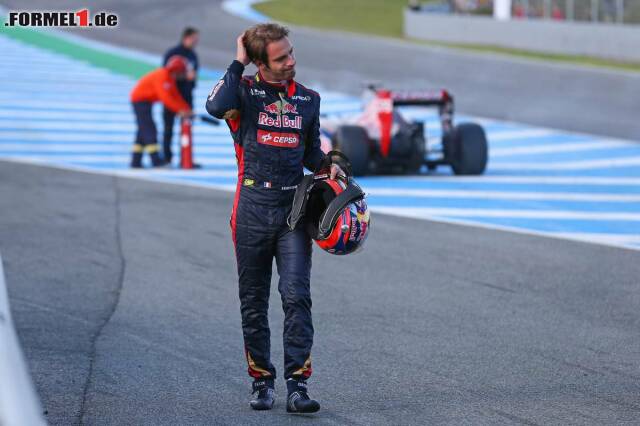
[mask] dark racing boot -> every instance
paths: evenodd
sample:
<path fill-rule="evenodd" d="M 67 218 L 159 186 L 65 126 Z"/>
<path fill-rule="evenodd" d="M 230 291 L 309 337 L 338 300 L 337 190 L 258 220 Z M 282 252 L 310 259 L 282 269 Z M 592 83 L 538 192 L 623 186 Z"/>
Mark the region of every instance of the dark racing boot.
<path fill-rule="evenodd" d="M 161 167 L 167 165 L 159 156 L 157 152 L 154 152 L 150 154 L 151 161 L 154 168 Z"/>
<path fill-rule="evenodd" d="M 258 379 L 253 382 L 252 386 L 253 392 L 252 390 L 253 397 L 250 402 L 251 408 L 255 410 L 269 410 L 273 408 L 275 402 L 274 379 Z"/>
<path fill-rule="evenodd" d="M 292 413 L 316 413 L 320 408 L 320 404 L 315 400 L 311 399 L 308 395 L 306 381 L 301 379 L 296 380 L 292 378 L 287 380 L 287 388 L 288 392 L 287 403 L 287 412 Z"/>
<path fill-rule="evenodd" d="M 131 168 L 142 168 L 142 153 L 134 152 L 133 154 L 132 152 L 132 157 L 130 165 Z"/>

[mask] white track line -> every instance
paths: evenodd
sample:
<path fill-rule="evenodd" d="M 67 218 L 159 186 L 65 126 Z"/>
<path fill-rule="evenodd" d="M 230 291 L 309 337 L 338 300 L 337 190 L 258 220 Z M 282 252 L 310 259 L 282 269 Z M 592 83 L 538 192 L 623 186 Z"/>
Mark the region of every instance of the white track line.
<path fill-rule="evenodd" d="M 117 121 L 125 123 L 135 123 L 135 119 L 132 111 L 107 113 L 108 112 L 99 113 L 76 111 L 72 113 L 65 111 L 52 111 L 43 109 L 41 110 L 0 110 L 0 118 L 5 119 L 17 118 L 22 119 L 28 118 L 33 120 L 46 119 L 74 120 L 101 121 Z M 1 102 L 1 93 L 0 95 L 0 104 Z"/>
<path fill-rule="evenodd" d="M 422 176 L 410 177 L 411 181 L 415 181 L 420 182 L 425 181 L 435 183 L 441 182 L 450 183 L 477 183 L 481 184 L 488 183 L 492 183 L 522 185 L 532 184 L 539 185 L 566 185 L 589 186 L 593 185 L 598 186 L 640 186 L 640 178 L 610 177 L 568 176 L 493 176 L 489 175 L 477 176 L 452 176 L 432 175 L 430 176 Z M 396 181 L 400 184 L 406 181 L 408 177 L 392 176 L 390 177 L 385 177 L 385 181 Z M 373 183 L 379 180 L 376 178 L 371 178 Z"/>
<path fill-rule="evenodd" d="M 391 214 L 397 213 L 403 216 L 418 218 L 443 217 L 478 218 L 501 218 L 534 219 L 575 220 L 606 221 L 640 221 L 640 213 L 596 212 L 588 212 L 555 210 L 534 210 L 512 209 L 486 209 L 464 208 L 403 208 L 378 206 L 374 206 L 375 210 Z"/>
<path fill-rule="evenodd" d="M 556 130 L 541 128 L 528 128 L 521 130 L 511 130 L 503 131 L 487 132 L 487 137 L 489 141 L 489 144 L 496 142 L 535 138 L 561 134 L 561 132 Z"/>
<path fill-rule="evenodd" d="M 11 106 L 16 107 L 37 108 L 35 109 L 53 107 L 58 110 L 62 109 L 84 111 L 88 110 L 93 111 L 111 111 L 122 112 L 124 103 L 122 105 L 118 104 L 105 104 L 89 102 L 66 102 L 62 100 L 58 100 L 52 103 L 45 101 L 24 99 L 20 100 L 15 100 L 11 101 Z M 131 110 L 131 106 L 127 107 Z"/>
<path fill-rule="evenodd" d="M 640 194 L 611 194 L 589 193 L 547 192 L 521 192 L 474 190 L 434 190 L 414 189 L 392 188 L 374 188 L 366 191 L 368 195 L 388 197 L 396 197 L 441 198 L 472 199 L 515 200 L 575 201 L 598 202 L 618 202 L 631 203 L 640 202 Z"/>
<path fill-rule="evenodd" d="M 0 257 L 0 382 L 0 424 L 15 426 L 45 425 L 46 423 L 42 417 L 41 405 L 34 386 L 15 331 L 11 315 L 2 262 L 2 258 Z"/>
<path fill-rule="evenodd" d="M 112 155 L 107 154 L 103 155 L 65 155 L 47 156 L 29 155 L 27 156 L 18 154 L 14 155 L 5 155 L 0 158 L 4 159 L 32 159 L 36 162 L 73 163 L 75 162 L 100 164 L 103 163 L 111 163 L 115 164 L 128 165 L 131 159 L 130 155 L 124 155 L 115 153 Z M 197 159 L 197 162 L 206 165 L 229 166 L 236 166 L 236 159 L 232 157 L 228 158 L 212 158 L 202 157 Z"/>
<path fill-rule="evenodd" d="M 47 161 L 36 161 L 31 158 L 23 159 L 8 159 L 7 161 L 30 164 L 62 170 L 68 170 L 93 174 L 128 177 L 156 183 L 163 183 L 209 189 L 223 190 L 232 193 L 236 188 L 236 184 L 214 184 L 203 182 L 180 180 L 158 176 L 168 172 L 164 170 L 143 170 L 139 171 L 106 169 L 96 169 L 88 167 L 71 165 L 53 164 Z M 417 216 L 416 219 L 426 219 L 432 222 L 449 223 L 466 226 L 510 232 L 516 234 L 536 236 L 556 239 L 577 241 L 593 245 L 607 246 L 636 251 L 640 251 L 640 246 L 620 244 L 613 242 L 609 239 L 596 240 L 580 238 L 580 233 L 574 238 L 570 232 L 560 235 L 554 233 L 531 230 L 523 228 L 496 225 L 456 218 L 430 217 Z M 404 214 L 404 210 L 392 208 L 371 208 L 376 212 L 398 217 L 413 217 Z M 196 171 L 183 171 L 188 174 L 199 173 Z"/>
<path fill-rule="evenodd" d="M 640 244 L 640 234 L 632 235 L 601 233 L 582 233 L 560 232 L 553 232 L 554 235 L 561 238 L 573 238 L 581 240 L 597 240 L 609 243 L 615 245 L 627 245 Z"/>
<path fill-rule="evenodd" d="M 57 121 L 20 121 L 0 119 L 0 129 L 10 128 L 11 129 L 24 129 L 24 131 L 66 131 L 72 134 L 84 131 L 127 131 L 132 133 L 136 131 L 137 127 L 134 123 L 117 123 L 89 122 L 65 121 L 55 122 Z M 223 133 L 216 127 L 206 125 L 198 127 L 199 132 L 203 134 L 218 134 Z"/>
<path fill-rule="evenodd" d="M 560 144 L 555 144 L 535 146 L 504 148 L 490 148 L 490 157 L 495 158 L 519 155 L 544 154 L 572 152 L 577 152 L 625 147 L 640 147 L 638 144 L 628 141 L 608 139 L 595 140 L 595 141 Z"/>
<path fill-rule="evenodd" d="M 11 81 L 11 87 L 25 92 L 25 97 L 32 93 L 40 93 L 44 91 L 58 93 L 63 96 L 70 91 L 69 83 L 73 82 L 73 89 L 81 93 L 98 97 L 102 95 L 110 96 L 116 91 L 127 94 L 135 86 L 135 81 L 127 82 L 115 82 L 105 86 L 104 82 L 96 83 L 89 82 L 82 80 L 62 79 L 55 82 L 43 82 L 40 84 L 17 81 Z"/>
<path fill-rule="evenodd" d="M 490 171 L 518 171 L 563 170 L 583 170 L 607 168 L 626 167 L 640 165 L 640 155 L 635 157 L 619 158 L 604 158 L 596 160 L 584 160 L 554 163 L 532 163 L 526 162 L 500 163 L 490 166 Z"/>
<path fill-rule="evenodd" d="M 404 211 L 399 210 L 372 207 L 372 211 L 398 217 L 406 217 L 425 220 L 426 219 L 432 222 L 452 224 L 492 230 L 504 231 L 517 234 L 556 239 L 563 240 L 569 240 L 594 245 L 607 246 L 636 251 L 640 251 L 640 247 L 636 244 L 635 240 L 638 235 L 628 236 L 633 239 L 631 243 L 616 241 L 608 236 L 612 234 L 604 234 L 604 238 L 597 238 L 600 234 L 570 233 L 559 233 L 539 231 L 522 228 L 491 224 L 457 218 L 433 217 L 417 217 L 406 215 Z"/>
<path fill-rule="evenodd" d="M 44 131 L 5 131 L 0 130 L 0 141 L 12 142 L 21 141 L 44 142 L 84 142 L 88 141 L 97 142 L 133 143 L 134 137 L 134 132 L 115 133 L 111 134 L 81 133 L 72 133 L 62 132 L 48 133 Z M 194 137 L 196 144 L 203 142 L 226 144 L 232 140 L 230 135 L 214 134 L 210 134 L 206 135 L 195 132 L 194 135 L 200 135 L 200 138 Z"/>
<path fill-rule="evenodd" d="M 113 144 L 43 144 L 21 143 L 0 143 L 0 151 L 5 152 L 13 152 L 32 151 L 37 152 L 42 155 L 49 153 L 62 152 L 67 152 L 81 154 L 86 154 L 96 152 L 106 152 L 112 154 L 130 153 L 131 149 L 131 143 Z M 227 154 L 233 157 L 236 152 L 230 142 L 227 146 L 221 145 L 204 145 L 206 146 L 199 145 L 195 146 L 194 150 L 196 154 Z"/>

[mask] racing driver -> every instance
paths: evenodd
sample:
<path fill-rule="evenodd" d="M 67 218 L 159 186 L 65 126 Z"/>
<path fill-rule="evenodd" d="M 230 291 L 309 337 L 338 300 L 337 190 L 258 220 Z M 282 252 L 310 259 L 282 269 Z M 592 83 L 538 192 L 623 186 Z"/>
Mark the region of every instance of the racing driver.
<path fill-rule="evenodd" d="M 320 148 L 319 129 L 320 95 L 294 81 L 296 61 L 286 28 L 274 23 L 254 25 L 237 38 L 237 55 L 224 76 L 211 91 L 206 104 L 207 111 L 216 118 L 225 119 L 233 137 L 238 167 L 238 180 L 231 220 L 231 227 L 237 262 L 243 334 L 248 373 L 253 378 L 251 407 L 259 411 L 273 408 L 276 370 L 270 359 L 270 331 L 268 321 L 268 302 L 273 260 L 275 256 L 279 279 L 278 287 L 285 316 L 284 331 L 284 376 L 288 390 L 287 411 L 308 413 L 319 410 L 319 403 L 308 396 L 306 382 L 313 372 L 310 353 L 313 341 L 310 288 L 311 239 L 301 227 L 290 232 L 287 221 L 296 187 L 303 177 L 303 166 L 313 172 L 326 156 Z M 242 72 L 251 61 L 259 70 L 255 75 L 242 77 Z M 331 164 L 331 178 L 344 172 L 335 164 Z"/>

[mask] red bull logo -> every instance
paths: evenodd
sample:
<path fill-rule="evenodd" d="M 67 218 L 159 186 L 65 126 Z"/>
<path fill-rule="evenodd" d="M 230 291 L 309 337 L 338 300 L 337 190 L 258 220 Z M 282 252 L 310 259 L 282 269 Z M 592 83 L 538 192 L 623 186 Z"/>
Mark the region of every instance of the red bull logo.
<path fill-rule="evenodd" d="M 270 114 L 298 114 L 297 105 L 292 104 L 284 100 L 280 100 L 264 106 L 264 111 Z"/>
<path fill-rule="evenodd" d="M 278 101 L 264 106 L 264 111 L 271 114 L 279 114 L 280 112 L 280 101 Z"/>
<path fill-rule="evenodd" d="M 284 103 L 282 108 L 282 112 L 285 113 L 287 113 L 298 114 L 297 110 L 297 106 L 293 104 L 288 103 Z"/>
<path fill-rule="evenodd" d="M 294 118 L 290 118 L 285 115 L 278 115 L 274 118 L 263 112 L 260 112 L 258 118 L 258 124 L 260 125 L 272 127 L 283 128 L 302 129 L 302 116 L 295 116 Z"/>

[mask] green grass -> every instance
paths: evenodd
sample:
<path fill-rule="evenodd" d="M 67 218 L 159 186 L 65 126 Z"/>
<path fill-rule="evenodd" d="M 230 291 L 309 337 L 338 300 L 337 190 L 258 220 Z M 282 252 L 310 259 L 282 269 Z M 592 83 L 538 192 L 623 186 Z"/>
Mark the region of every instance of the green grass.
<path fill-rule="evenodd" d="M 5 27 L 4 23 L 5 19 L 0 18 L 0 34 L 5 35 L 20 41 L 62 54 L 73 58 L 82 60 L 96 66 L 108 69 L 114 72 L 136 78 L 138 78 L 154 69 L 155 67 L 146 62 L 140 61 L 130 58 L 124 58 L 121 56 L 86 47 L 46 33 L 26 28 L 16 27 Z"/>
<path fill-rule="evenodd" d="M 264 14 L 275 18 L 281 21 L 307 26 L 312 26 L 326 29 L 343 30 L 354 32 L 394 37 L 401 37 L 403 33 L 403 9 L 407 4 L 407 0 L 315 0 L 311 1 L 295 0 L 275 0 L 254 5 L 255 9 Z"/>
<path fill-rule="evenodd" d="M 498 46 L 486 45 L 461 44 L 441 42 L 415 40 L 411 40 L 423 44 L 446 47 L 462 50 L 477 52 L 494 53 L 531 59 L 567 63 L 578 65 L 610 68 L 620 70 L 640 72 L 640 63 L 611 61 L 609 60 L 585 56 L 579 56 L 540 52 L 516 49 L 502 47 Z"/>
<path fill-rule="evenodd" d="M 280 21 L 305 26 L 398 38 L 403 38 L 403 9 L 407 6 L 408 0 L 316 0 L 307 2 L 302 0 L 273 0 L 254 5 L 255 9 L 264 14 Z M 410 39 L 410 41 L 428 45 L 445 47 L 468 51 L 500 54 L 538 60 L 567 63 L 578 65 L 601 67 L 627 71 L 640 72 L 640 63 L 612 61 L 593 57 L 556 54 L 508 48 L 498 46 L 451 43 Z"/>

